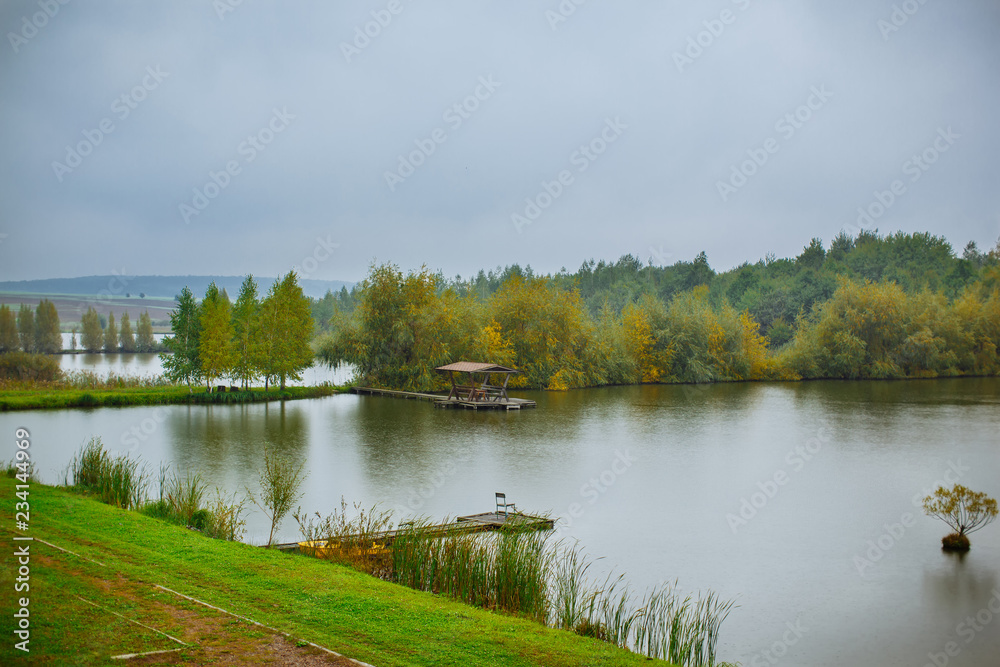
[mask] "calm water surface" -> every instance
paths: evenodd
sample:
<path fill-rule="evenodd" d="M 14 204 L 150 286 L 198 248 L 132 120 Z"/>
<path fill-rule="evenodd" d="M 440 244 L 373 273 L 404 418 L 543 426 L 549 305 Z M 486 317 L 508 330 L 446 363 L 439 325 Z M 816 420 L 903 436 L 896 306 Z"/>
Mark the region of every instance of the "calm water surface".
<path fill-rule="evenodd" d="M 2 431 L 28 426 L 43 481 L 59 482 L 71 456 L 91 435 L 100 435 L 110 450 L 130 451 L 156 467 L 160 461 L 201 472 L 211 484 L 233 491 L 255 483 L 265 441 L 308 467 L 302 508 L 327 513 L 344 495 L 349 501 L 376 502 L 405 514 L 454 515 L 491 510 L 494 491 L 503 491 L 524 511 L 547 511 L 563 517 L 562 533 L 599 558 L 594 573 L 625 572 L 637 591 L 674 578 L 685 591 L 711 589 L 739 604 L 721 628 L 720 658 L 755 665 L 924 665 L 952 650 L 948 665 L 984 667 L 1000 665 L 1000 523 L 973 534 L 973 550 L 964 558 L 945 555 L 938 546 L 948 527 L 923 515 L 913 502 L 940 483 L 955 481 L 1000 498 L 1000 379 L 965 379 L 878 383 L 834 382 L 609 388 L 554 394 L 522 394 L 538 400 L 538 409 L 507 413 L 439 410 L 424 402 L 347 395 L 278 405 L 129 408 L 0 414 Z M 250 516 L 248 538 L 259 543 L 268 533 L 263 515 Z M 280 530 L 283 542 L 298 539 L 295 522 L 288 518 Z"/>

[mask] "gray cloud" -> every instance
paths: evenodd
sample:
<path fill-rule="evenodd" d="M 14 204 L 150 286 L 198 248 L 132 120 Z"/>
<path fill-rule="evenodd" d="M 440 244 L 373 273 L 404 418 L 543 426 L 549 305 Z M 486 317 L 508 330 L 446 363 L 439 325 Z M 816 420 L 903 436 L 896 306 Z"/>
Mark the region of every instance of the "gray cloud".
<path fill-rule="evenodd" d="M 898 178 L 907 188 L 875 222 L 881 231 L 932 231 L 960 246 L 971 239 L 990 247 L 1000 233 L 1000 211 L 995 203 L 998 90 L 1000 6 L 993 2 L 730 2 L 587 2 L 552 27 L 560 2 L 400 2 L 391 15 L 388 0 L 349 4 L 243 2 L 219 18 L 212 3 L 37 2 L 6 2 L 0 9 L 5 42 L 0 48 L 0 133 L 5 151 L 0 167 L 0 274 L 6 279 L 102 274 L 125 264 L 131 272 L 277 275 L 299 262 L 327 234 L 341 246 L 312 278 L 358 280 L 372 259 L 466 275 L 479 268 L 520 261 L 547 272 L 629 252 L 659 261 L 689 258 L 704 248 L 714 266 L 723 268 L 770 253 L 793 255 L 813 236 L 831 239 Z M 519 234 L 512 220 L 565 169 L 574 180 Z M 628 128 L 581 172 L 572 157 L 616 117 Z M 940 128 L 960 135 L 915 182 L 903 163 L 932 146 Z M 384 175 L 435 135 L 446 137 L 391 191 Z M 93 138 L 104 120 L 114 127 L 60 182 L 52 162 L 67 163 L 67 149 Z M 724 202 L 717 184 L 767 146 L 777 147 Z M 456 124 L 446 111 L 474 94 L 482 76 L 500 83 Z M 807 103 L 816 88 L 833 93 L 802 120 L 778 123 Z M 213 174 L 219 193 L 188 223 L 179 208 L 212 190 Z M 345 58 L 344 50 L 366 26 L 374 35 Z M 277 108 L 293 116 L 278 133 L 268 126 Z M 167 73 L 153 88 L 150 84 L 149 68 Z M 44 25 L 32 33 L 23 19 Z M 221 177 L 231 161 L 239 172 Z"/>

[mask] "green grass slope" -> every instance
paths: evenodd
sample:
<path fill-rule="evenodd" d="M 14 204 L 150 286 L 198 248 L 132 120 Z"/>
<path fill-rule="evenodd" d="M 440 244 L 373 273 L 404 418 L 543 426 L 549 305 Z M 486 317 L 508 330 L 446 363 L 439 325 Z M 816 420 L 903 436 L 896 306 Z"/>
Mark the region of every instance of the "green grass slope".
<path fill-rule="evenodd" d="M 41 541 L 30 542 L 30 592 L 14 593 L 18 565 L 12 555 L 14 530 L 15 479 L 0 478 L 0 498 L 5 565 L 0 586 L 2 605 L 0 664 L 123 664 L 112 655 L 163 651 L 130 664 L 351 664 L 334 658 L 309 642 L 372 665 L 634 665 L 663 664 L 569 632 L 549 629 L 524 619 L 496 614 L 384 582 L 329 562 L 235 543 L 227 543 L 132 512 L 119 510 L 62 489 L 30 484 L 30 535 Z M 13 648 L 14 612 L 19 596 L 30 597 L 31 652 L 28 656 Z M 218 607 L 213 609 L 169 592 L 175 591 Z"/>

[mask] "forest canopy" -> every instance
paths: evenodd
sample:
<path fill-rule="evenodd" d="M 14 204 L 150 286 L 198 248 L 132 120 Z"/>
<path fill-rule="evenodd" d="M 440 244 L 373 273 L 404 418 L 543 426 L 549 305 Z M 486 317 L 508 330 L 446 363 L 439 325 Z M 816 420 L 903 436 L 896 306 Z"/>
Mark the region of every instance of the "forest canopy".
<path fill-rule="evenodd" d="M 330 365 L 354 365 L 359 383 L 423 392 L 444 387 L 435 367 L 457 360 L 491 361 L 523 370 L 511 386 L 550 389 L 655 382 L 698 382 L 822 378 L 893 378 L 999 374 L 996 351 L 1000 343 L 1000 245 L 985 253 L 970 242 L 959 257 L 945 239 L 924 233 L 883 235 L 864 230 L 855 239 L 842 233 L 827 246 L 814 238 L 795 259 L 767 258 L 717 274 L 704 254 L 669 266 L 655 266 L 628 255 L 613 263 L 587 261 L 576 272 L 542 276 L 516 265 L 472 277 L 448 279 L 425 268 L 405 274 L 391 263 L 371 267 L 369 275 L 350 292 L 345 289 L 313 303 L 313 314 L 324 334 L 319 343 L 319 357 Z"/>

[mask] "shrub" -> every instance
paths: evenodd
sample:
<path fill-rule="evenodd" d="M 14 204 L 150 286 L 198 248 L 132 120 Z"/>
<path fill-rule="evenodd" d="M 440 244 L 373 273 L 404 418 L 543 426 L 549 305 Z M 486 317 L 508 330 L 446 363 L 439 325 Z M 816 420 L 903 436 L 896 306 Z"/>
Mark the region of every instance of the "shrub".
<path fill-rule="evenodd" d="M 34 354 L 23 352 L 8 352 L 0 354 L 0 379 L 13 380 L 24 382 L 51 382 L 61 378 L 62 374 L 57 360 L 50 356 L 42 354 Z"/>

